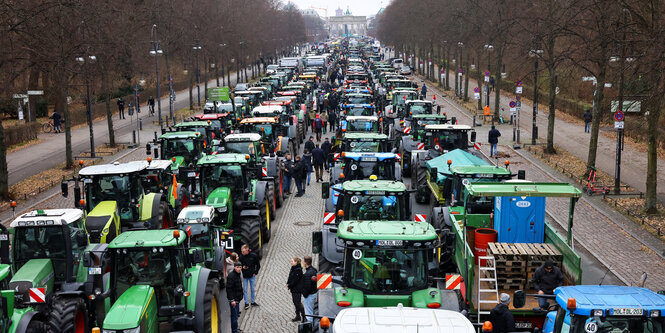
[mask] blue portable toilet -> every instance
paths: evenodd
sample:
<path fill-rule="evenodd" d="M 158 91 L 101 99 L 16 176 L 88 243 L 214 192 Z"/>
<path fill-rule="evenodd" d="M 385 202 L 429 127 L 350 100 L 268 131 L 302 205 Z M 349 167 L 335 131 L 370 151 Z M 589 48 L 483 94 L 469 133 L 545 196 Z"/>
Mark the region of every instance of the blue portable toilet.
<path fill-rule="evenodd" d="M 509 243 L 544 243 L 545 205 L 545 197 L 495 197 L 494 224 L 494 228 L 498 233 L 498 242 Z"/>

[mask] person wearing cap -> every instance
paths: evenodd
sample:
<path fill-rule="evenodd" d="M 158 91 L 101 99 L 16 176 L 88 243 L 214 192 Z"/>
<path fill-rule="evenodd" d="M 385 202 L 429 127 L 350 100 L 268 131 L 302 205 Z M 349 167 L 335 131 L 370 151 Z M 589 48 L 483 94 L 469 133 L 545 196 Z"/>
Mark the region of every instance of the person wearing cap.
<path fill-rule="evenodd" d="M 537 290 L 539 295 L 554 295 L 554 289 L 563 285 L 564 278 L 560 269 L 554 265 L 551 260 L 547 260 L 543 265 L 536 269 L 532 282 L 534 289 Z M 537 297 L 540 309 L 539 308 L 533 310 L 547 310 L 549 307 L 549 303 L 546 298 L 541 297 Z"/>
<path fill-rule="evenodd" d="M 516 330 L 514 318 L 513 313 L 509 311 L 510 295 L 501 292 L 500 297 L 500 301 L 493 310 L 492 309 L 489 315 L 489 320 L 492 324 L 492 333 L 514 332 Z"/>
<path fill-rule="evenodd" d="M 240 261 L 236 261 L 233 265 L 233 270 L 227 277 L 227 282 L 226 286 L 227 298 L 229 302 L 230 307 L 231 323 L 232 333 L 238 333 L 238 320 L 240 308 L 240 303 L 243 298 L 243 290 L 241 274 L 243 265 Z"/>

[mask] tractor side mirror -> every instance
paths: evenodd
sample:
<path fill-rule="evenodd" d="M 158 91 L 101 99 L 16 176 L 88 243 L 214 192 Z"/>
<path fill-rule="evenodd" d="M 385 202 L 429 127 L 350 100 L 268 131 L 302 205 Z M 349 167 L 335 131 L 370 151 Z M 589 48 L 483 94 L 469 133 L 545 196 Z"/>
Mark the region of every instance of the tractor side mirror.
<path fill-rule="evenodd" d="M 513 306 L 516 308 L 520 308 L 524 306 L 526 302 L 526 293 L 522 290 L 518 290 L 514 292 L 513 299 Z"/>
<path fill-rule="evenodd" d="M 78 246 L 81 247 L 86 247 L 88 244 L 88 239 L 85 233 L 81 231 L 76 234 L 76 241 Z"/>
<path fill-rule="evenodd" d="M 146 153 L 147 155 L 151 155 L 151 145 L 152 144 L 148 143 L 146 145 Z"/>
<path fill-rule="evenodd" d="M 441 115 L 439 114 L 441 114 L 441 106 L 439 105 L 437 105 L 437 114 Z"/>
<path fill-rule="evenodd" d="M 450 192 L 451 194 L 452 184 L 452 180 L 451 178 L 447 178 L 444 180 L 442 194 L 444 195 L 444 199 Z"/>
<path fill-rule="evenodd" d="M 526 178 L 525 174 L 525 170 L 518 170 L 518 176 L 517 174 L 518 179 L 523 180 L 527 179 Z"/>
<path fill-rule="evenodd" d="M 159 159 L 159 152 L 158 148 L 155 148 L 154 151 L 154 159 Z"/>
<path fill-rule="evenodd" d="M 202 250 L 197 248 L 190 251 L 190 260 L 191 260 L 193 264 L 197 264 L 202 263 L 205 261 L 205 257 Z"/>
<path fill-rule="evenodd" d="M 321 196 L 322 194 L 322 199 L 328 199 L 329 197 L 330 187 L 330 183 L 328 182 L 323 182 L 321 186 L 322 190 Z"/>
<path fill-rule="evenodd" d="M 320 231 L 314 231 L 312 234 L 312 253 L 317 254 L 321 253 L 322 247 L 322 232 Z"/>
<path fill-rule="evenodd" d="M 472 130 L 471 135 L 470 141 L 472 142 L 476 142 L 476 133 L 477 132 L 473 131 Z"/>
<path fill-rule="evenodd" d="M 63 181 L 62 183 L 61 181 L 61 192 L 63 197 L 67 198 L 68 196 L 68 183 L 67 181 Z"/>

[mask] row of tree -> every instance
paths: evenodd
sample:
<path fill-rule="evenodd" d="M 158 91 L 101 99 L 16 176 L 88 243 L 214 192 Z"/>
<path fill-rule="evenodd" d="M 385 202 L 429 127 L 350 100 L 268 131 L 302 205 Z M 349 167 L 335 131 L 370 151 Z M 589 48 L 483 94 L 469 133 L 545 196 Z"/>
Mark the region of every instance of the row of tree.
<path fill-rule="evenodd" d="M 549 111 L 546 152 L 554 154 L 554 123 L 556 106 L 565 98 L 572 100 L 587 98 L 592 107 L 593 117 L 587 164 L 589 170 L 595 166 L 601 120 L 608 112 L 609 100 L 640 99 L 646 119 L 648 161 L 646 183 L 646 212 L 656 213 L 657 159 L 658 138 L 665 85 L 665 2 L 657 0 L 546 0 L 535 1 L 498 0 L 394 0 L 379 17 L 376 35 L 379 39 L 395 46 L 398 52 L 422 61 L 427 65 L 429 59 L 448 70 L 462 69 L 471 75 L 469 63 L 476 64 L 478 79 L 482 83 L 483 64 L 487 63 L 499 89 L 502 85 L 502 76 L 497 74 L 509 67 L 511 79 L 521 79 L 527 82 L 538 72 L 540 93 L 546 96 Z M 593 92 L 584 97 L 580 92 L 584 84 L 593 85 Z M 499 94 L 496 93 L 493 108 L 496 116 L 499 109 Z M 425 65 L 425 74 L 435 77 L 433 67 Z M 591 82 L 582 83 L 582 77 L 592 77 Z M 605 83 L 614 83 L 613 89 L 605 88 Z"/>
<path fill-rule="evenodd" d="M 151 55 L 157 40 L 162 51 L 160 58 L 160 84 L 164 83 L 179 70 L 189 70 L 191 87 L 196 61 L 202 61 L 201 71 L 211 71 L 218 77 L 231 71 L 265 62 L 306 39 L 304 21 L 299 11 L 292 5 L 283 5 L 279 0 L 205 0 L 191 1 L 175 0 L 107 1 L 63 0 L 26 0 L 22 1 L 2 1 L 0 7 L 0 100 L 11 101 L 12 95 L 30 90 L 44 90 L 46 102 L 62 115 L 66 142 L 66 166 L 72 168 L 71 125 L 68 96 L 85 96 L 85 76 L 89 77 L 96 100 L 103 100 L 106 105 L 111 144 L 115 144 L 111 111 L 111 98 L 122 95 L 119 89 L 133 86 L 143 74 L 147 87 L 155 87 L 155 58 Z M 8 197 L 6 151 L 0 117 L 0 197 Z M 33 108 L 30 113 L 29 121 L 35 121 L 36 112 Z M 156 41 L 152 27 L 156 25 Z M 213 70 L 209 64 L 217 64 Z"/>

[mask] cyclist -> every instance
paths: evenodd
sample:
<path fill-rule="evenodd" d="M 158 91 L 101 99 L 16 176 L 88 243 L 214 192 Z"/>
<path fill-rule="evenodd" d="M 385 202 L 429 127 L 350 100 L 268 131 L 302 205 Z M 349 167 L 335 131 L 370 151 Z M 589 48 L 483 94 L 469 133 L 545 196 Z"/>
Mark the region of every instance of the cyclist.
<path fill-rule="evenodd" d="M 61 117 L 55 110 L 52 115 L 48 118 L 53 119 L 53 125 L 55 133 L 61 133 Z"/>
<path fill-rule="evenodd" d="M 153 97 L 154 96 L 150 96 L 149 101 L 148 99 L 148 103 L 150 114 L 150 116 L 153 116 L 154 114 L 154 109 L 155 101 Z"/>

